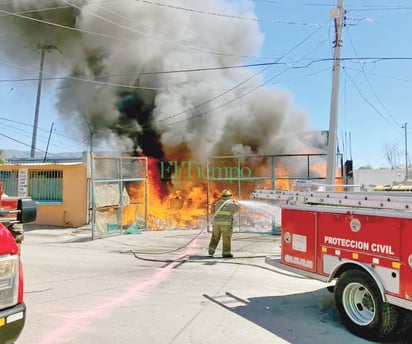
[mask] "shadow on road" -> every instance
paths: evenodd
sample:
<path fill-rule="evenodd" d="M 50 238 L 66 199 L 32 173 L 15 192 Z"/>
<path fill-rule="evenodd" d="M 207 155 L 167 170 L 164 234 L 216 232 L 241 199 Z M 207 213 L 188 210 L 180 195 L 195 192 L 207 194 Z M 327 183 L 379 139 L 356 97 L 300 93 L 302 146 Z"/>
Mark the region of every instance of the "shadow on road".
<path fill-rule="evenodd" d="M 333 294 L 329 292 L 326 287 L 312 292 L 280 296 L 272 296 L 243 299 L 229 292 L 222 295 L 214 296 L 202 295 L 207 299 L 228 310 L 258 325 L 291 343 L 298 344 L 327 343 L 337 344 L 374 343 L 358 337 L 350 333 L 341 322 L 336 308 L 334 303 Z M 401 339 L 397 343 L 407 343 L 407 341 Z"/>

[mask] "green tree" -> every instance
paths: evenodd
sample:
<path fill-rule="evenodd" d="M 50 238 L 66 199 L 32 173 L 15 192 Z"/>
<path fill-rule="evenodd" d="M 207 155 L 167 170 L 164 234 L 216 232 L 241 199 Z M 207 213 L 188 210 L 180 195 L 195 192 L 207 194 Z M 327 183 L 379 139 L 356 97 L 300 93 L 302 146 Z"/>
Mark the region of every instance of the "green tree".
<path fill-rule="evenodd" d="M 4 154 L 3 150 L 0 150 L 0 164 L 4 164 L 8 162 L 7 161 L 5 157 L 4 158 Z"/>

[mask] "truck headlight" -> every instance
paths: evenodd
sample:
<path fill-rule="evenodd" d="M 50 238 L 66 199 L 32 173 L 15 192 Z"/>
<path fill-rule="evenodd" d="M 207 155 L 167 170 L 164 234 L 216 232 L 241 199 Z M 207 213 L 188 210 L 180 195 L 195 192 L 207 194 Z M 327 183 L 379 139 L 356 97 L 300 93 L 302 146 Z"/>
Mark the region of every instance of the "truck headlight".
<path fill-rule="evenodd" d="M 0 309 L 9 307 L 14 305 L 17 303 L 18 293 L 19 264 L 19 259 L 17 255 L 13 256 L 6 256 L 0 257 Z"/>

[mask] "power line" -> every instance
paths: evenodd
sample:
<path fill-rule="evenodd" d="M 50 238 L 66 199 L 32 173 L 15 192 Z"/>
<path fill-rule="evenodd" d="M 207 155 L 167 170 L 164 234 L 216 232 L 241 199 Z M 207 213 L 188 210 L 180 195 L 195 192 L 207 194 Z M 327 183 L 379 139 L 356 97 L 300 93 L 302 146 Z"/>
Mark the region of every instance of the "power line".
<path fill-rule="evenodd" d="M 130 42 L 135 42 L 139 39 L 134 39 L 111 35 L 78 28 L 64 25 L 48 21 L 27 16 L 20 14 L 16 12 L 11 12 L 4 10 L 0 10 L 0 12 L 5 14 L 14 16 L 32 21 L 56 27 L 63 29 L 94 35 L 99 37 L 112 39 L 125 41 Z M 222 56 L 227 56 L 247 58 L 259 58 L 255 56 L 231 54 L 226 52 L 221 52 L 198 48 L 181 44 L 177 44 L 183 48 L 199 52 L 204 53 Z M 101 19 L 123 28 L 131 31 L 137 33 L 148 36 L 153 38 L 153 35 L 143 33 L 132 29 L 112 21 L 102 18 L 104 17 L 94 15 Z M 147 45 L 148 44 L 156 46 L 156 44 L 150 43 L 148 41 Z M 164 44 L 164 42 L 161 44 L 157 44 L 158 46 Z M 76 8 L 78 6 L 72 5 Z"/>
<path fill-rule="evenodd" d="M 5 122 L 10 122 L 22 125 L 30 128 L 30 132 L 29 130 L 24 130 L 14 126 L 8 126 L 0 123 L 0 125 L 8 129 L 12 129 L 16 131 L 18 131 L 23 134 L 22 135 L 26 136 L 30 135 L 33 125 L 18 121 L 14 120 L 12 120 L 9 118 L 4 117 L 0 117 L 0 120 L 7 121 Z M 54 135 L 58 138 L 62 138 L 78 143 L 78 139 L 74 138 L 61 134 L 56 131 L 54 131 Z M 39 127 L 39 129 L 48 135 L 49 135 L 49 130 Z M 40 136 L 41 141 L 47 141 L 48 137 L 46 136 Z M 58 145 L 62 147 L 67 147 L 67 145 L 65 144 Z"/>
<path fill-rule="evenodd" d="M 61 79 L 77 81 L 85 82 L 94 84 L 125 88 L 132 89 L 156 90 L 161 90 L 161 88 L 150 87 L 142 86 L 129 85 L 125 84 L 112 83 L 105 81 L 105 82 L 93 79 L 88 79 L 77 77 L 72 76 L 58 77 L 49 77 L 45 76 L 47 77 L 43 77 L 43 80 L 54 80 Z M 40 80 L 37 78 L 24 78 L 20 79 L 4 79 L 0 80 L 0 82 L 10 82 L 14 80 L 17 81 L 35 81 Z M 6 65 L 19 69 L 25 70 L 36 71 L 35 69 L 16 65 L 5 62 Z M 44 75 L 48 75 L 45 72 Z"/>
<path fill-rule="evenodd" d="M 43 80 L 71 80 L 75 81 L 115 87 L 134 89 L 141 89 L 158 91 L 164 89 L 157 87 L 137 86 L 133 85 L 123 84 L 98 80 L 117 77 L 123 77 L 127 76 L 131 78 L 136 78 L 144 76 L 167 74 L 189 73 L 214 71 L 232 69 L 249 68 L 279 65 L 287 66 L 290 69 L 305 69 L 316 63 L 327 62 L 333 61 L 333 58 L 317 58 L 304 64 L 298 65 L 294 62 L 279 62 L 279 61 L 259 63 L 231 66 L 211 67 L 188 69 L 143 72 L 138 75 L 133 75 L 115 74 L 98 76 L 94 79 L 89 79 L 70 76 L 47 76 L 43 77 Z M 370 63 L 377 63 L 383 61 L 412 61 L 412 57 L 348 57 L 340 59 L 343 62 L 347 61 L 354 62 L 371 61 Z M 0 79 L 0 83 L 13 82 L 21 82 L 38 81 L 38 78 L 32 78 Z M 26 67 L 9 64 L 12 66 L 21 69 L 29 69 Z M 401 79 L 404 81 L 409 81 L 411 80 Z M 30 70 L 35 70 L 30 68 Z"/>
<path fill-rule="evenodd" d="M 137 2 L 141 2 L 150 5 L 166 8 L 187 12 L 192 13 L 213 16 L 225 18 L 241 20 L 248 21 L 269 23 L 276 24 L 298 25 L 307 26 L 320 26 L 326 24 L 302 22 L 287 20 L 280 20 L 272 18 L 259 18 L 255 16 L 251 17 L 248 17 L 223 13 L 207 11 L 200 10 L 192 8 L 180 6 L 175 6 L 170 4 L 162 3 L 146 0 L 134 0 Z M 76 6 L 75 4 L 69 2 L 63 1 L 68 5 L 64 6 L 57 6 L 35 9 L 20 11 L 17 13 L 22 14 L 26 14 L 58 10 L 65 9 Z M 94 2 L 88 2 L 88 5 L 96 5 L 113 2 L 114 1 L 98 1 Z M 102 9 L 113 14 L 120 16 L 119 14 L 115 12 L 100 6 L 100 9 Z M 124 19 L 132 20 L 124 16 L 121 17 Z M 272 2 L 264 0 L 260 2 Z M 0 16 L 6 16 L 9 14 L 4 14 Z M 6 4 L 8 3 L 0 3 L 0 5 Z M 257 2 L 257 0 L 251 0 Z M 81 9 L 80 7 L 77 8 Z"/>
<path fill-rule="evenodd" d="M 400 123 L 396 121 L 396 120 L 383 103 L 381 99 L 377 94 L 368 77 L 365 71 L 365 69 L 363 65 L 362 64 L 361 69 L 363 76 L 372 92 L 377 100 L 385 111 L 393 121 L 396 125 L 400 125 Z M 351 30 L 347 30 L 347 31 L 352 48 L 356 56 L 358 57 L 357 51 L 354 45 L 350 31 Z"/>
<path fill-rule="evenodd" d="M 67 0 L 60 0 L 65 3 L 83 12 L 90 14 L 90 15 L 106 22 L 114 25 L 129 31 L 156 39 L 156 37 L 156 36 L 132 28 L 121 24 L 94 13 L 90 11 L 88 11 L 83 8 L 78 6 Z M 241 57 L 246 58 L 246 57 L 250 58 L 253 56 L 230 54 L 226 52 L 214 51 L 191 46 L 179 43 L 175 44 L 180 47 L 198 52 L 212 54 L 216 55 L 231 56 Z M 161 38 L 157 38 L 158 40 L 162 41 L 162 44 L 169 42 Z M 156 44 L 148 43 L 147 44 L 154 45 Z M 51 22 L 46 22 L 49 23 Z"/>
<path fill-rule="evenodd" d="M 13 141 L 18 143 L 24 146 L 31 147 L 31 145 L 13 138 L 9 136 L 2 133 L 0 133 L 0 136 L 2 136 Z M 46 153 L 46 151 L 36 148 L 36 151 L 43 153 Z M 58 155 L 51 153 L 47 153 L 49 154 L 57 156 Z"/>
<path fill-rule="evenodd" d="M 354 6 L 350 6 L 350 11 L 354 11 L 358 12 L 365 11 L 403 11 L 412 10 L 412 6 L 400 5 L 395 5 L 391 6 L 385 5 L 358 5 L 360 6 L 352 5 Z"/>
<path fill-rule="evenodd" d="M 44 24 L 57 27 L 63 29 L 79 32 L 85 33 L 101 37 L 126 41 L 136 41 L 136 39 L 130 39 L 122 37 L 114 36 L 109 34 L 105 34 L 91 31 L 63 25 L 31 17 L 26 16 L 18 13 L 19 12 L 11 12 L 4 10 L 0 10 L 0 13 L 2 13 L 13 16 Z"/>
<path fill-rule="evenodd" d="M 355 88 L 358 93 L 365 102 L 371 107 L 375 110 L 378 115 L 390 124 L 393 125 L 394 123 L 394 122 L 390 120 L 375 107 L 366 97 L 362 92 L 358 86 L 353 79 L 344 69 L 345 75 L 347 75 L 352 84 Z"/>
<path fill-rule="evenodd" d="M 42 12 L 51 11 L 62 9 L 69 8 L 68 6 L 54 6 L 56 7 L 40 8 L 42 9 L 26 10 L 20 11 L 17 13 L 22 14 L 26 14 Z M 1 15 L 0 16 L 0 17 L 4 17 L 10 15 L 5 13 Z M 3 4 L 1 3 L 0 3 L 1 6 Z"/>
<path fill-rule="evenodd" d="M 134 33 L 136 33 L 147 37 L 156 39 L 156 37 L 149 33 L 137 30 L 103 17 L 74 4 L 67 0 L 61 0 L 65 3 L 69 5 L 64 7 L 60 6 L 34 10 L 17 12 L 11 12 L 4 10 L 0 10 L 0 13 L 3 13 L 3 16 L 9 15 L 53 26 L 60 28 L 84 33 L 98 36 L 104 38 L 128 41 L 134 42 L 136 39 L 121 37 L 92 31 L 64 25 L 24 15 L 27 14 L 51 10 L 62 9 L 72 7 L 89 14 L 104 21 Z M 255 56 L 243 54 L 235 54 L 227 52 L 217 51 L 210 50 L 178 43 L 177 45 L 185 49 L 193 50 L 193 51 L 221 56 L 228 56 L 246 58 L 268 58 L 268 56 Z M 274 22 L 279 22 L 291 24 L 308 25 L 321 26 L 327 24 L 314 24 L 282 21 L 268 20 Z M 146 43 L 148 44 L 156 46 L 166 43 L 159 36 L 157 39 L 163 42 L 154 45 L 151 41 Z M 160 4 L 144 0 L 135 0 L 155 4 Z M 113 14 L 118 14 L 101 7 L 100 8 Z M 188 8 L 184 8 L 188 10 L 193 10 Z M 123 15 L 122 18 L 126 18 Z"/>
<path fill-rule="evenodd" d="M 211 67 L 188 69 L 173 70 L 157 71 L 147 72 L 143 72 L 137 75 L 123 74 L 100 75 L 96 77 L 98 79 L 114 77 L 122 77 L 127 76 L 135 78 L 142 76 L 165 74 L 189 73 L 196 72 L 217 71 L 219 70 L 236 69 L 258 67 L 262 66 L 277 65 L 286 65 L 289 63 L 283 62 L 268 62 L 264 63 L 258 63 L 241 65 L 227 66 Z M 52 77 L 44 77 L 43 80 L 57 80 L 66 79 L 78 81 L 91 82 L 104 84 L 121 87 L 140 88 L 144 88 L 141 86 L 134 86 L 118 84 L 113 84 L 105 82 L 101 82 L 97 80 L 93 79 L 86 79 L 77 77 L 63 76 L 56 76 Z M 39 78 L 20 78 L 16 79 L 0 79 L 0 82 L 27 81 L 37 81 Z M 9 65 L 21 69 L 28 69 L 28 68 L 11 64 Z M 148 88 L 146 89 L 157 90 L 162 88 Z M 35 71 L 37 70 L 31 69 L 29 69 Z"/>
<path fill-rule="evenodd" d="M 169 123 L 168 125 L 174 125 L 196 118 L 204 115 L 218 109 L 222 107 L 230 104 L 240 99 L 262 87 L 266 84 L 270 82 L 288 70 L 289 68 L 281 72 L 270 78 L 265 82 L 238 96 L 233 99 L 215 107 L 211 109 L 205 111 L 201 113 L 187 118 L 173 123 Z M 202 103 L 173 115 L 160 120 L 158 121 L 162 121 L 172 119 L 177 117 L 183 114 L 198 108 L 209 103 L 214 100 L 215 100 L 233 90 L 253 78 L 267 69 L 271 68 L 273 66 L 268 66 L 261 71 L 251 76 L 251 77 L 236 85 L 227 91 L 217 96 Z M 278 61 L 287 55 L 307 41 L 310 38 L 318 32 L 321 28 L 318 28 L 304 39 L 288 51 L 282 56 L 278 60 Z"/>
<path fill-rule="evenodd" d="M 259 22 L 271 23 L 280 24 L 297 25 L 310 26 L 320 26 L 325 24 L 312 23 L 292 21 L 270 19 L 266 18 L 248 17 L 233 15 L 215 12 L 205 11 L 181 6 L 177 6 L 169 4 L 161 3 L 153 1 L 145 0 L 134 0 L 136 1 L 145 3 L 151 5 L 177 10 L 199 14 L 206 15 L 214 16 L 233 19 L 252 21 Z"/>
<path fill-rule="evenodd" d="M 61 5 L 57 7 L 53 7 L 28 11 L 15 12 L 11 12 L 4 10 L 0 10 L 3 15 L 10 15 L 38 22 L 57 27 L 64 29 L 76 31 L 99 36 L 99 37 L 122 40 L 131 41 L 136 41 L 136 39 L 132 39 L 95 32 L 78 28 L 66 26 L 64 25 L 23 15 L 25 13 L 40 12 L 40 11 L 60 9 L 64 8 L 68 8 L 69 6 L 62 7 Z M 185 45 L 180 44 L 182 47 L 200 52 L 226 56 L 242 57 L 247 58 L 268 58 L 263 56 L 255 56 L 231 54 L 226 52 L 222 52 L 207 50 L 200 48 L 192 47 Z M 133 29 L 129 27 L 107 19 L 101 16 L 99 16 L 89 11 L 86 12 L 100 19 L 122 28 L 130 31 L 134 33 L 137 33 L 151 37 L 153 37 L 153 35 Z M 61 0 L 63 1 L 71 6 L 80 10 L 85 11 L 81 7 L 77 6 L 66 0 Z M 150 1 L 144 0 L 135 0 L 138 1 L 142 1 L 147 3 L 160 5 L 156 3 Z M 193 9 L 184 8 L 188 10 L 192 10 Z M 95 3 L 103 3 L 103 1 Z M 316 24 L 319 25 L 326 25 L 324 24 Z M 169 5 L 163 5 L 169 7 Z M 104 9 L 103 7 L 100 8 Z"/>
<path fill-rule="evenodd" d="M 156 71 L 143 72 L 135 75 L 127 74 L 118 74 L 102 75 L 96 76 L 96 79 L 88 79 L 70 76 L 55 76 L 43 77 L 43 80 L 69 80 L 94 83 L 99 84 L 118 87 L 142 89 L 153 90 L 161 90 L 162 88 L 147 87 L 113 83 L 111 83 L 97 80 L 102 79 L 116 77 L 123 77 L 127 76 L 133 78 L 137 78 L 143 76 L 185 73 L 215 71 L 222 70 L 235 69 L 250 68 L 264 66 L 282 65 L 287 66 L 291 69 L 302 69 L 307 68 L 316 63 L 333 61 L 333 58 L 316 58 L 304 64 L 298 65 L 294 61 L 288 62 L 280 62 L 278 61 L 228 66 L 210 67 L 187 69 Z M 345 63 L 345 61 L 354 62 L 371 61 L 371 63 L 376 63 L 384 61 L 412 61 L 412 57 L 346 57 L 339 60 Z M 38 78 L 34 77 L 32 78 L 0 79 L 0 82 L 19 82 L 38 81 Z M 4 62 L 6 64 L 15 68 L 37 72 L 38 70 Z M 406 79 L 401 79 L 399 80 L 410 81 Z"/>

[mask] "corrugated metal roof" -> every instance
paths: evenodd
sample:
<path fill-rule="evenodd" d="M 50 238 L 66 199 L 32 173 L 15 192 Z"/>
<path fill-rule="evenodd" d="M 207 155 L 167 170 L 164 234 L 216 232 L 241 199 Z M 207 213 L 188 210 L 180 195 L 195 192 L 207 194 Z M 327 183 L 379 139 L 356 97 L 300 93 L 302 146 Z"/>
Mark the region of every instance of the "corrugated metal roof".
<path fill-rule="evenodd" d="M 26 162 L 9 162 L 5 164 L 0 164 L 0 170 L 3 166 L 7 167 L 16 166 L 28 166 L 26 167 L 33 166 L 58 166 L 81 165 L 84 163 L 80 161 L 81 162 L 53 162 L 55 163 L 47 162 L 43 163 L 39 162 L 34 162 L 30 163 Z"/>
<path fill-rule="evenodd" d="M 44 159 L 22 158 L 14 158 L 16 159 L 11 158 L 7 159 L 5 164 L 0 165 L 0 166 L 54 166 L 58 165 L 62 166 L 73 165 L 80 165 L 85 162 L 81 156 L 79 157 L 57 158 L 49 158 L 45 160 Z"/>

